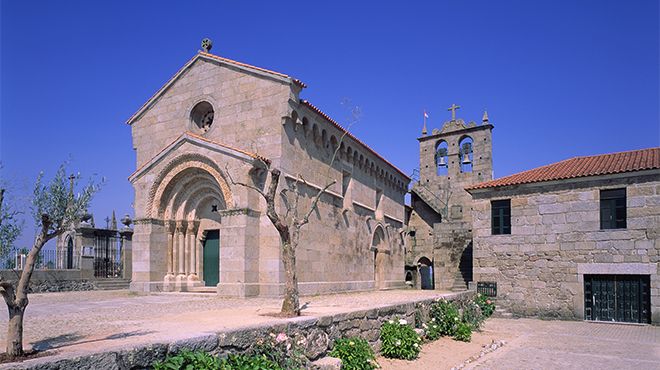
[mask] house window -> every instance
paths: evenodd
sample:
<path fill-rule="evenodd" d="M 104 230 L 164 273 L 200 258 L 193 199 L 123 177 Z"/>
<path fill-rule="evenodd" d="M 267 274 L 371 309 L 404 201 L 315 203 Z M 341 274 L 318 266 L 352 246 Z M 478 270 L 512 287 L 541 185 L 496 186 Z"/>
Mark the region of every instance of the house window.
<path fill-rule="evenodd" d="M 491 202 L 492 217 L 491 216 L 492 224 L 492 235 L 511 234 L 511 208 L 510 199 L 506 199 L 504 200 L 497 200 Z"/>
<path fill-rule="evenodd" d="M 621 189 L 609 189 L 600 191 L 600 229 L 613 229 L 626 228 L 626 188 Z"/>

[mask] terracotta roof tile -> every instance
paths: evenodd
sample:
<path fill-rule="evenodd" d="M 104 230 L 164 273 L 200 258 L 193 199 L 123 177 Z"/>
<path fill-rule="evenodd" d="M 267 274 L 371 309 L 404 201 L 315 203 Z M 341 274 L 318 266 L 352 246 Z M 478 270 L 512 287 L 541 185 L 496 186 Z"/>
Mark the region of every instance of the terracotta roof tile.
<path fill-rule="evenodd" d="M 660 169 L 660 147 L 653 148 L 591 156 L 573 158 L 490 181 L 477 184 L 466 188 L 466 190 L 473 190 L 549 181 L 570 179 L 584 177 L 612 174 L 655 169 Z"/>
<path fill-rule="evenodd" d="M 306 100 L 300 100 L 300 103 L 308 107 L 320 115 L 332 124 L 341 131 L 354 140 L 366 148 L 366 149 L 393 168 L 398 172 L 406 179 L 410 180 L 410 177 L 406 175 L 403 171 L 384 158 L 366 144 L 359 139 L 353 135 L 336 121 L 330 117 L 313 104 Z"/>

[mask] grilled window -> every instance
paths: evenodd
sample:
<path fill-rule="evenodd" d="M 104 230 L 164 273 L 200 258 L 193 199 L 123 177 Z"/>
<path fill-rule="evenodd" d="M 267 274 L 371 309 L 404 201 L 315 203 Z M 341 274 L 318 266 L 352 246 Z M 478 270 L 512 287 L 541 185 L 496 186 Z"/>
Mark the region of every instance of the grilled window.
<path fill-rule="evenodd" d="M 492 217 L 491 216 L 492 224 L 492 235 L 511 234 L 511 203 L 509 198 L 504 200 L 497 200 L 491 202 Z"/>
<path fill-rule="evenodd" d="M 615 229 L 626 228 L 626 188 L 621 189 L 616 189 L 600 190 L 600 229 Z"/>

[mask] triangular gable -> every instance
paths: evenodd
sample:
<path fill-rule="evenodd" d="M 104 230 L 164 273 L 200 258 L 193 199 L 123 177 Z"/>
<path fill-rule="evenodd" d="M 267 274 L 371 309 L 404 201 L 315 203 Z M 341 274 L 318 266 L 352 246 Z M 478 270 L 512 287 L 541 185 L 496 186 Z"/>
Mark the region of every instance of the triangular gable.
<path fill-rule="evenodd" d="M 153 167 L 159 163 L 171 153 L 186 143 L 188 143 L 236 158 L 245 162 L 258 166 L 268 165 L 271 161 L 254 153 L 249 152 L 203 138 L 203 137 L 187 132 L 180 136 L 174 141 L 163 149 L 159 153 L 129 176 L 128 180 L 132 183 Z"/>
<path fill-rule="evenodd" d="M 281 73 L 258 67 L 243 63 L 204 52 L 199 52 L 192 58 L 172 77 L 150 98 L 125 122 L 130 125 L 155 104 L 162 95 L 189 69 L 193 66 L 196 61 L 201 60 L 211 61 L 247 72 L 254 75 L 263 77 L 282 82 L 290 85 L 295 84 L 303 88 L 307 87 L 303 82 L 290 76 Z"/>

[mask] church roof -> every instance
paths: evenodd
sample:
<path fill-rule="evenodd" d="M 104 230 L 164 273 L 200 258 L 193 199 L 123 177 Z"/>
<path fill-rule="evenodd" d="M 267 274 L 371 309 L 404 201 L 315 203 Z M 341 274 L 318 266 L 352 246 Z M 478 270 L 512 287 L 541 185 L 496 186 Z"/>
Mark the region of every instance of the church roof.
<path fill-rule="evenodd" d="M 300 86 L 301 88 L 305 88 L 308 86 L 301 81 L 288 75 L 270 70 L 258 67 L 226 58 L 200 51 L 192 58 L 180 69 L 150 98 L 141 106 L 139 110 L 132 115 L 126 122 L 127 124 L 131 124 L 156 102 L 161 95 L 189 68 L 194 64 L 194 62 L 200 59 L 216 61 L 258 74 L 273 77 L 282 81 Z"/>
<path fill-rule="evenodd" d="M 406 179 L 410 180 L 410 177 L 397 167 L 379 154 L 374 150 L 366 144 L 352 134 L 340 124 L 307 100 L 300 100 L 300 103 L 308 107 L 315 112 L 321 116 L 349 137 L 354 140 L 365 148 L 370 152 L 390 166 L 402 175 Z"/>
<path fill-rule="evenodd" d="M 490 181 L 477 184 L 466 188 L 467 191 L 474 190 L 541 182 L 571 179 L 584 177 L 614 174 L 646 170 L 660 169 L 660 147 L 591 156 L 576 157 L 555 163 Z"/>

